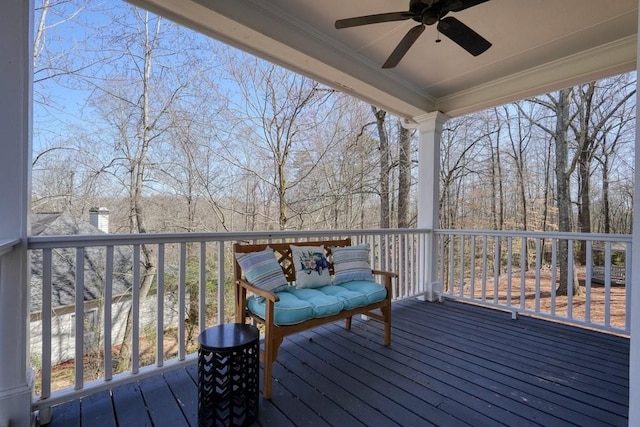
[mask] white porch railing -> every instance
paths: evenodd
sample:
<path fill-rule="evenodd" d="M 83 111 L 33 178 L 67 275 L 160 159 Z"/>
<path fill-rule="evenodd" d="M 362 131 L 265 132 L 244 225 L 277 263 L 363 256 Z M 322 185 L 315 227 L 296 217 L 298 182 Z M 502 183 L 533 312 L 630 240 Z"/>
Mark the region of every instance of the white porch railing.
<path fill-rule="evenodd" d="M 507 310 L 515 313 L 525 313 L 595 328 L 626 334 L 630 334 L 631 256 L 631 235 L 482 231 L 456 230 L 435 230 L 439 251 L 439 280 L 442 284 L 444 296 Z M 560 283 L 559 262 L 559 242 L 566 242 L 568 249 L 568 260 L 575 260 L 574 268 L 568 268 L 567 283 L 573 283 L 577 278 L 583 295 L 575 295 L 573 287 L 568 285 L 566 295 L 559 295 L 557 290 Z"/>
<path fill-rule="evenodd" d="M 434 234 L 437 238 L 438 276 L 445 297 L 464 300 L 518 313 L 527 313 L 623 333 L 629 333 L 630 287 L 612 283 L 612 271 L 631 256 L 631 236 L 481 231 L 393 229 L 388 230 L 353 230 L 298 232 L 151 234 L 144 235 L 42 236 L 30 238 L 28 246 L 33 259 L 41 260 L 41 275 L 34 275 L 32 289 L 41 289 L 40 310 L 32 315 L 32 340 L 40 340 L 32 351 L 39 371 L 33 408 L 42 411 L 44 420 L 51 406 L 190 363 L 195 359 L 194 339 L 204 328 L 233 319 L 232 246 L 233 242 L 290 241 L 351 237 L 354 243 L 369 242 L 373 268 L 398 272 L 393 291 L 394 300 L 424 295 L 426 282 L 436 277 L 426 270 L 432 263 L 427 258 Z M 592 284 L 592 269 L 569 270 L 570 280 L 577 274 L 585 295 L 573 295 L 571 286 L 567 296 L 559 296 L 552 284 L 558 280 L 558 243 L 561 239 L 569 242 L 569 259 L 575 258 L 578 244 L 584 241 L 586 264 L 600 266 L 604 276 L 603 285 Z M 132 364 L 126 372 L 117 372 L 113 366 L 130 306 L 132 322 Z M 61 268 L 73 273 L 71 303 L 63 307 L 55 304 L 54 292 L 61 292 L 57 280 Z M 143 250 L 151 251 L 156 269 L 152 289 L 145 302 L 138 290 L 144 278 Z M 59 382 L 60 367 L 51 361 L 67 357 L 72 368 L 71 381 L 65 384 Z M 97 278 L 100 282 L 101 295 L 86 296 Z M 627 261 L 625 277 L 630 284 L 630 265 Z M 124 293 L 116 289 L 124 283 L 129 287 Z M 0 247 L 13 247 L 14 241 Z"/>
<path fill-rule="evenodd" d="M 389 230 L 352 230 L 301 232 L 145 234 L 137 235 L 99 235 L 41 236 L 30 238 L 28 246 L 37 272 L 32 280 L 32 289 L 41 290 L 40 310 L 32 314 L 32 361 L 39 370 L 33 409 L 40 410 L 41 418 L 46 420 L 51 406 L 183 365 L 194 361 L 198 334 L 207 327 L 233 319 L 232 244 L 236 242 L 293 241 L 351 237 L 354 244 L 368 242 L 371 246 L 372 268 L 398 272 L 400 277 L 395 283 L 393 298 L 398 299 L 419 295 L 424 291 L 418 282 L 419 251 L 431 243 L 429 230 Z M 116 373 L 114 348 L 119 347 L 130 308 L 131 324 L 131 367 L 125 372 Z M 151 251 L 156 269 L 152 288 L 145 302 L 141 299 L 140 288 L 145 272 L 143 251 Z M 74 369 L 67 384 L 60 383 L 60 367 L 51 361 L 65 359 Z M 64 306 L 55 303 L 65 296 L 59 292 L 72 292 L 65 297 L 72 302 Z M 197 322 L 189 318 L 188 307 L 196 308 Z M 96 290 L 95 281 L 99 281 L 100 295 L 86 296 Z M 128 287 L 127 292 L 118 291 L 124 284 Z M 152 352 L 152 360 L 143 356 Z M 167 344 L 174 346 L 169 354 Z M 169 344 L 167 336 L 173 337 Z"/>

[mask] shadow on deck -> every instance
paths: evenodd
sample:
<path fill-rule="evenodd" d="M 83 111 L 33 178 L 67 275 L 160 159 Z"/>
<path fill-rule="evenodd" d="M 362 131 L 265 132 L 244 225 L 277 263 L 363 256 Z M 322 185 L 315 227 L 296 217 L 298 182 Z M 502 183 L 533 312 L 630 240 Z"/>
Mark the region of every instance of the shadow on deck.
<path fill-rule="evenodd" d="M 255 426 L 459 426 L 531 426 L 588 426 L 627 426 L 628 400 L 629 339 L 527 317 L 511 320 L 511 314 L 451 301 L 440 304 L 408 300 L 393 304 L 392 348 L 383 348 L 381 326 L 375 321 L 355 321 L 351 332 L 338 323 L 317 328 L 286 339 L 280 349 L 274 371 L 273 397 L 271 401 L 261 399 L 259 416 Z M 196 364 L 55 407 L 50 426 L 197 426 Z"/>

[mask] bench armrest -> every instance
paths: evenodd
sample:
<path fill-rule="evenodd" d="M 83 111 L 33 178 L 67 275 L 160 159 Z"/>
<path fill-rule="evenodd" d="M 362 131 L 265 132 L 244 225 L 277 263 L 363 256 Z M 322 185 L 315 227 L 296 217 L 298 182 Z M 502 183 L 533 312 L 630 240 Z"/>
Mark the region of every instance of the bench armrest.
<path fill-rule="evenodd" d="M 250 283 L 243 279 L 241 279 L 236 282 L 237 286 L 241 287 L 254 294 L 265 298 L 274 302 L 279 301 L 279 296 L 273 293 L 260 288 L 254 286 Z"/>
<path fill-rule="evenodd" d="M 384 271 L 376 270 L 372 270 L 373 274 L 381 277 L 382 279 L 382 284 L 386 287 L 387 291 L 388 299 L 392 294 L 392 279 L 396 278 L 399 276 L 395 273 Z"/>
<path fill-rule="evenodd" d="M 398 277 L 397 273 L 389 272 L 388 271 L 372 270 L 372 274 L 377 275 L 390 277 L 388 278 L 396 278 Z"/>

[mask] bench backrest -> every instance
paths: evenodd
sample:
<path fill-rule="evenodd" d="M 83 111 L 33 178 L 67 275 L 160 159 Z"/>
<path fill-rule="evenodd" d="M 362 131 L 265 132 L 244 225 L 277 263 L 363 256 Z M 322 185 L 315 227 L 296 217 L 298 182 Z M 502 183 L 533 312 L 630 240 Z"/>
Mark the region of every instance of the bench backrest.
<path fill-rule="evenodd" d="M 292 253 L 290 245 L 303 246 L 324 246 L 329 264 L 329 271 L 333 276 L 333 264 L 330 256 L 332 247 L 342 247 L 351 245 L 351 238 L 332 240 L 308 241 L 277 243 L 248 244 L 238 243 L 234 244 L 233 249 L 234 253 L 247 253 L 260 251 L 268 247 L 273 249 L 286 277 L 289 283 L 295 281 L 295 271 Z M 234 275 L 236 281 L 242 277 L 242 272 L 234 256 Z"/>

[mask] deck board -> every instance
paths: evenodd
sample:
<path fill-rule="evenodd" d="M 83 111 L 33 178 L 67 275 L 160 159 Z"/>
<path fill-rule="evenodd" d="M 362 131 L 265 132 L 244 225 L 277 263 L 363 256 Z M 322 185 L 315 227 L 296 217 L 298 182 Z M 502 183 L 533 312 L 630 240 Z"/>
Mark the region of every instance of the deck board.
<path fill-rule="evenodd" d="M 153 425 L 163 425 L 179 427 L 182 426 L 189 426 L 189 422 L 185 417 L 167 382 L 165 377 L 161 375 L 157 375 L 146 379 L 140 382 L 140 388 L 145 400 Z M 193 388 L 197 391 L 195 383 L 193 383 Z"/>
<path fill-rule="evenodd" d="M 382 346 L 382 327 L 378 322 L 355 320 L 351 331 L 345 330 L 341 322 L 322 326 L 287 338 L 280 349 L 274 369 L 273 396 L 271 400 L 261 399 L 257 426 L 436 426 L 627 426 L 629 342 L 627 338 L 523 316 L 512 321 L 511 314 L 452 301 L 436 304 L 410 300 L 393 303 L 392 347 Z M 55 407 L 50 426 L 74 426 L 106 425 L 197 426 L 197 365 L 188 366 Z"/>
<path fill-rule="evenodd" d="M 69 402 L 53 408 L 52 414 L 53 414 L 51 421 L 48 425 L 50 427 L 80 427 L 80 400 L 76 400 Z"/>
<path fill-rule="evenodd" d="M 109 390 L 105 390 L 86 397 L 83 401 L 81 407 L 81 420 L 83 425 L 92 425 L 104 427 L 115 427 L 116 423 L 115 414 L 111 402 Z"/>
<path fill-rule="evenodd" d="M 140 386 L 136 383 L 128 383 L 112 389 L 112 400 L 116 413 L 117 422 L 119 426 L 136 425 L 143 427 L 152 426 L 153 424 L 147 412 L 144 400 L 140 390 Z"/>

